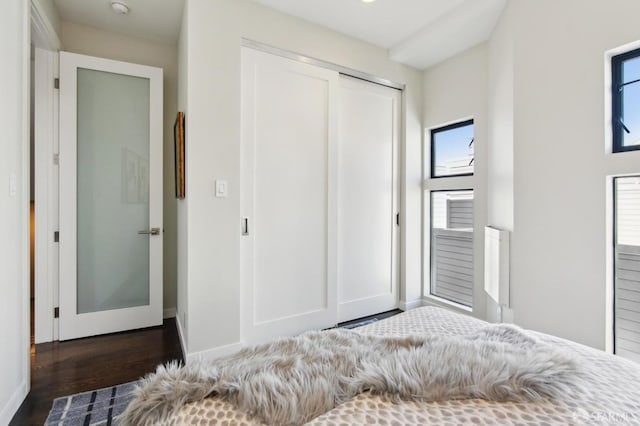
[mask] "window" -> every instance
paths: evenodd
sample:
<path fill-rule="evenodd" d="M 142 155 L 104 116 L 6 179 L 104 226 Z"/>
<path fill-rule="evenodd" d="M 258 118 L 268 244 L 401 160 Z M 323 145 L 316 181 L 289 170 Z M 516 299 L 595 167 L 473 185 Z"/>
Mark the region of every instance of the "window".
<path fill-rule="evenodd" d="M 426 226 L 424 242 L 429 248 L 428 255 L 425 259 L 425 281 L 424 296 L 431 297 L 435 303 L 454 303 L 465 309 L 473 308 L 474 284 L 474 193 L 476 182 L 474 175 L 474 121 L 471 119 L 432 129 L 428 138 L 430 146 L 425 152 L 431 152 L 430 171 L 426 174 L 425 187 L 425 197 L 430 207 L 425 210 L 425 223 L 431 224 Z"/>
<path fill-rule="evenodd" d="M 612 57 L 612 118 L 613 140 L 613 152 L 621 152 L 640 149 L 640 49 Z"/>
<path fill-rule="evenodd" d="M 451 191 L 431 191 L 431 279 L 430 294 L 457 303 L 472 307 L 473 288 L 473 190 L 453 190 Z"/>
<path fill-rule="evenodd" d="M 472 175 L 474 171 L 474 131 L 473 120 L 470 120 L 431 130 L 431 178 L 468 175 Z"/>
<path fill-rule="evenodd" d="M 615 211 L 614 278 L 614 351 L 617 355 L 640 362 L 640 176 L 614 178 Z"/>

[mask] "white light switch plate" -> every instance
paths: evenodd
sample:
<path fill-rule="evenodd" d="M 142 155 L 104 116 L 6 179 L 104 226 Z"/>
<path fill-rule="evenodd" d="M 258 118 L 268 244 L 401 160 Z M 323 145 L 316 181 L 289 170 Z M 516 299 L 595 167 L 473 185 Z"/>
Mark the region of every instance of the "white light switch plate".
<path fill-rule="evenodd" d="M 9 176 L 9 196 L 11 197 L 15 197 L 17 192 L 17 183 L 16 174 L 12 173 Z"/>
<path fill-rule="evenodd" d="M 228 184 L 226 180 L 216 180 L 215 183 L 215 196 L 221 198 L 226 198 L 228 195 Z"/>

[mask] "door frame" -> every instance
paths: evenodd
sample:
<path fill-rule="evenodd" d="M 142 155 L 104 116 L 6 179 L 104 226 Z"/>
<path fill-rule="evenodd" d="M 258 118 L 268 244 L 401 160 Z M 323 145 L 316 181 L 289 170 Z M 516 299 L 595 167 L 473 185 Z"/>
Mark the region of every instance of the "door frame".
<path fill-rule="evenodd" d="M 35 94 L 34 109 L 34 125 L 35 141 L 34 145 L 35 213 L 36 222 L 35 235 L 35 254 L 34 261 L 35 284 L 34 288 L 35 344 L 57 340 L 58 330 L 58 321 L 54 317 L 54 309 L 57 305 L 58 293 L 58 249 L 53 237 L 58 228 L 58 171 L 55 162 L 58 144 L 58 92 L 54 86 L 54 79 L 59 77 L 58 66 L 58 51 L 62 49 L 62 44 L 40 0 L 30 0 L 30 18 L 32 30 L 32 42 L 35 46 L 34 81 Z"/>
<path fill-rule="evenodd" d="M 54 316 L 54 310 L 58 302 L 58 246 L 54 239 L 54 232 L 58 230 L 58 169 L 57 165 L 58 143 L 58 91 L 54 86 L 54 79 L 58 77 L 58 52 L 35 48 L 35 80 L 34 125 L 35 141 L 34 145 L 35 213 L 35 305 L 35 344 L 57 340 L 58 334 L 58 321 Z"/>

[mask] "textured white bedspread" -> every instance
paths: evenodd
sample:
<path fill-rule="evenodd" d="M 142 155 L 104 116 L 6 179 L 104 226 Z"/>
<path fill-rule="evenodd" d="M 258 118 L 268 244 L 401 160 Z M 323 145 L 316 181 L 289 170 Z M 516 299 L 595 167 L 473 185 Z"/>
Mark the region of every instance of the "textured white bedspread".
<path fill-rule="evenodd" d="M 549 401 L 530 403 L 491 402 L 477 399 L 436 402 L 419 402 L 411 401 L 395 403 L 378 396 L 364 393 L 307 423 L 311 425 L 422 425 L 428 424 L 447 425 L 469 424 L 490 425 L 599 425 L 640 424 L 640 365 L 588 347 L 547 335 L 536 333 L 540 339 L 551 344 L 570 348 L 581 361 L 591 385 L 588 390 L 576 391 L 567 404 Z M 482 321 L 439 308 L 423 307 L 354 330 L 363 334 L 383 336 L 405 336 L 417 334 L 462 335 L 487 325 Z M 203 401 L 185 405 L 167 424 L 176 425 L 199 424 L 208 425 L 256 425 L 252 419 L 229 404 L 217 398 L 209 398 Z"/>

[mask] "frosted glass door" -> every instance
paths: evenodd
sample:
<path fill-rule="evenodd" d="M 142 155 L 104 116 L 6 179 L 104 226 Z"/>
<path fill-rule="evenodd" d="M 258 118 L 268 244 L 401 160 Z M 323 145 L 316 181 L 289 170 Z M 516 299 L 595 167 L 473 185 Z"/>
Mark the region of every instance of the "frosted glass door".
<path fill-rule="evenodd" d="M 83 313 L 149 305 L 149 237 L 136 231 L 149 229 L 149 79 L 78 68 L 77 210 L 78 232 L 77 245 L 77 312 Z"/>
<path fill-rule="evenodd" d="M 60 214 L 61 218 L 60 241 L 60 340 L 157 325 L 162 323 L 162 163 L 161 94 L 162 71 L 158 69 L 62 52 L 61 56 L 60 129 Z"/>

